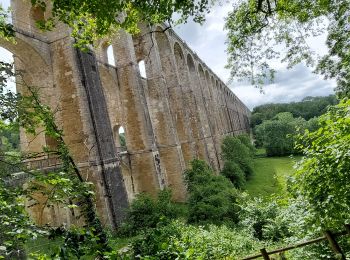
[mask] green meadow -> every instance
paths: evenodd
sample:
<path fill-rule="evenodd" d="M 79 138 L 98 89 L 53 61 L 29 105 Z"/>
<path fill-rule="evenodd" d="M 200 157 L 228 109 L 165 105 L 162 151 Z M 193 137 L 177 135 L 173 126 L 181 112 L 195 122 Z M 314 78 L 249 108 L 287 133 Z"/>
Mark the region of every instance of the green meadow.
<path fill-rule="evenodd" d="M 254 160 L 255 167 L 255 171 L 254 173 L 247 182 L 245 187 L 248 194 L 249 194 L 253 197 L 267 197 L 273 194 L 277 194 L 282 195 L 286 192 L 286 185 L 288 177 L 292 175 L 294 170 L 293 166 L 296 161 L 300 159 L 300 156 L 292 157 L 268 157 L 264 156 L 264 152 L 261 150 L 259 150 L 257 156 Z"/>

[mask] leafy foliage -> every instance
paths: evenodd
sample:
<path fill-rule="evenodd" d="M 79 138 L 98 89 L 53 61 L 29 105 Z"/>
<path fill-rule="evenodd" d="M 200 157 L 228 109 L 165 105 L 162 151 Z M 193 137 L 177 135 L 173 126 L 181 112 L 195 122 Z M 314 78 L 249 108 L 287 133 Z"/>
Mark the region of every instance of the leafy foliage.
<path fill-rule="evenodd" d="M 189 212 L 188 221 L 191 223 L 215 223 L 219 224 L 225 221 L 232 222 L 237 222 L 237 207 L 236 202 L 239 195 L 230 181 L 223 176 L 214 175 L 213 171 L 204 161 L 196 160 L 196 159 L 191 162 L 191 168 L 185 171 L 185 178 L 188 190 L 188 202 Z"/>
<path fill-rule="evenodd" d="M 270 240 L 275 242 L 279 241 L 283 238 L 291 236 L 288 225 L 289 223 L 285 216 L 282 217 L 280 212 L 282 207 L 275 202 L 277 201 L 265 202 L 261 198 L 256 198 L 253 200 L 242 201 L 240 215 L 240 224 L 246 228 L 250 228 L 253 232 L 254 236 L 260 240 Z"/>
<path fill-rule="evenodd" d="M 294 118 L 292 114 L 287 112 L 277 114 L 273 120 L 267 120 L 262 123 L 256 127 L 255 132 L 256 144 L 266 148 L 266 154 L 269 156 L 278 156 L 289 155 L 297 152 L 294 148 L 294 138 L 293 136 L 297 133 L 297 129 L 305 129 L 309 127 L 316 128 L 315 124 L 314 119 L 310 124 L 302 118 Z"/>
<path fill-rule="evenodd" d="M 24 249 L 24 245 L 27 239 L 32 239 L 36 237 L 40 231 L 31 221 L 24 209 L 24 197 L 21 197 L 22 191 L 7 186 L 3 179 L 0 182 L 0 254 L 0 258 L 5 257 L 9 259 L 22 258 L 25 256 Z"/>
<path fill-rule="evenodd" d="M 2 7 L 2 5 L 0 5 L 0 38 L 2 38 L 8 40 L 13 40 L 12 38 L 15 32 L 12 24 L 8 22 L 9 18 L 9 12 Z M 0 80 L 1 81 L 2 81 L 1 77 Z M 3 76 L 2 74 L 1 76 Z"/>
<path fill-rule="evenodd" d="M 305 97 L 302 101 L 298 102 L 282 103 L 276 103 L 266 104 L 255 107 L 252 112 L 251 120 L 251 124 L 252 128 L 260 124 L 266 120 L 271 120 L 276 117 L 277 114 L 284 112 L 289 112 L 296 118 L 300 117 L 306 120 L 309 120 L 315 117 L 318 117 L 326 112 L 327 112 L 327 107 L 333 105 L 337 105 L 338 101 L 334 95 L 330 95 L 325 97 Z"/>
<path fill-rule="evenodd" d="M 221 174 L 230 180 L 236 188 L 240 188 L 244 186 L 246 182 L 246 179 L 245 174 L 238 164 L 233 161 L 226 161 L 224 164 L 223 171 L 222 169 Z"/>
<path fill-rule="evenodd" d="M 121 147 L 126 147 L 126 142 L 125 133 L 119 133 L 119 138 Z"/>
<path fill-rule="evenodd" d="M 177 13 L 180 17 L 178 22 L 186 21 L 189 17 L 193 17 L 193 21 L 200 22 L 204 21 L 204 14 L 208 12 L 211 2 L 207 0 L 191 1 L 173 1 L 169 0 L 151 1 L 138 0 L 136 1 L 120 1 L 112 0 L 108 1 L 74 0 L 64 2 L 56 0 L 51 0 L 52 6 L 46 20 L 38 21 L 37 24 L 43 29 L 52 29 L 59 21 L 69 25 L 72 29 L 72 36 L 76 38 L 78 47 L 86 47 L 90 44 L 95 43 L 97 39 L 107 35 L 120 29 L 133 33 L 138 32 L 138 23 L 143 22 L 154 24 L 165 22 L 171 23 L 175 22 L 172 14 Z M 31 0 L 33 5 L 45 11 L 48 9 L 44 0 Z"/>
<path fill-rule="evenodd" d="M 255 149 L 251 143 L 250 138 L 246 135 L 240 135 L 238 136 L 228 136 L 224 138 L 222 145 L 222 157 L 225 163 L 224 168 L 222 172 L 223 175 L 232 180 L 237 179 L 238 182 L 233 184 L 240 188 L 239 183 L 243 183 L 240 179 L 241 172 L 245 173 L 244 174 L 244 180 L 250 177 L 254 170 L 253 159 Z M 239 168 L 240 170 L 233 171 Z"/>
<path fill-rule="evenodd" d="M 0 150 L 4 152 L 13 151 L 15 151 L 19 149 L 19 129 L 18 125 L 11 123 L 6 123 L 2 121 L 0 121 Z"/>
<path fill-rule="evenodd" d="M 206 229 L 200 226 L 187 225 L 180 221 L 174 221 L 166 226 L 160 226 L 155 229 L 150 231 L 145 235 L 134 241 L 131 246 L 132 249 L 125 257 L 144 259 L 230 259 L 248 254 L 262 246 L 257 240 L 244 230 L 240 231 L 232 230 L 224 226 L 219 227 L 211 225 Z"/>
<path fill-rule="evenodd" d="M 317 71 L 329 78 L 337 78 L 339 96 L 348 95 L 349 62 L 349 40 L 349 16 L 348 12 L 350 5 L 350 1 L 335 0 L 323 1 L 307 0 L 303 1 L 295 0 L 288 1 L 280 0 L 275 1 L 269 0 L 241 0 L 233 3 L 233 12 L 230 12 L 226 20 L 226 28 L 228 32 L 228 67 L 231 71 L 231 76 L 243 79 L 249 78 L 252 84 L 261 87 L 267 79 L 273 81 L 275 70 L 270 65 L 272 61 L 286 62 L 290 67 L 303 61 L 309 66 L 318 65 Z M 329 53 L 320 59 L 312 50 L 306 41 L 311 37 L 317 36 L 328 30 L 327 45 L 329 49 Z M 325 21 L 329 22 L 328 28 Z"/>
<path fill-rule="evenodd" d="M 178 217 L 180 212 L 176 205 L 171 200 L 171 190 L 163 190 L 159 192 L 157 199 L 152 198 L 150 195 L 143 193 L 137 195 L 130 205 L 129 209 L 127 211 L 126 217 L 124 222 L 120 228 L 119 233 L 123 235 L 134 235 L 150 228 L 154 228 L 160 223 L 165 223 L 169 221 Z"/>
<path fill-rule="evenodd" d="M 315 217 L 309 209 L 308 202 L 301 197 L 293 198 L 272 198 L 268 200 L 263 200 L 259 198 L 251 199 L 244 198 L 241 202 L 241 206 L 239 228 L 245 230 L 263 243 L 268 244 L 270 248 L 278 248 L 298 243 L 301 241 L 307 241 L 319 236 L 321 229 L 315 222 Z M 319 243 L 309 246 L 291 250 L 286 253 L 285 258 L 290 259 L 333 259 L 334 256 L 327 243 Z M 346 245 L 341 248 L 347 253 L 350 253 L 350 248 Z"/>
<path fill-rule="evenodd" d="M 293 187 L 294 192 L 304 197 L 309 203 L 316 217 L 319 224 L 326 228 L 336 227 L 342 224 L 350 221 L 349 209 L 350 201 L 349 189 L 350 177 L 349 173 L 350 165 L 350 159 L 349 155 L 350 145 L 350 100 L 342 100 L 339 105 L 330 108 L 326 114 L 320 117 L 320 127 L 317 131 L 311 132 L 307 130 L 297 136 L 297 148 L 301 150 L 305 156 L 298 164 Z"/>

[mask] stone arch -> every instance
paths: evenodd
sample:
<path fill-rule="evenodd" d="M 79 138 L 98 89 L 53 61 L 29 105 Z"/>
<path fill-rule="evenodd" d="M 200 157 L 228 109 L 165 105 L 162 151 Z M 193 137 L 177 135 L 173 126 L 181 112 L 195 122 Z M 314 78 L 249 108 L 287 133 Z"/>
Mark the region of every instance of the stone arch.
<path fill-rule="evenodd" d="M 175 125 L 178 138 L 185 163 L 189 162 L 193 157 L 190 143 L 191 135 L 189 131 L 189 124 L 186 116 L 188 111 L 184 108 L 183 93 L 181 87 L 179 75 L 182 71 L 178 71 L 176 59 L 181 59 L 182 54 L 179 45 L 176 49 L 176 54 L 173 53 L 168 35 L 164 32 L 157 32 L 164 30 L 159 25 L 156 29 L 155 38 L 158 48 L 162 71 L 162 73 L 166 81 L 169 99 L 169 103 L 173 121 Z M 181 70 L 181 66 L 179 69 Z"/>
<path fill-rule="evenodd" d="M 162 27 L 158 26 L 156 29 L 155 38 L 157 44 L 162 70 L 169 86 L 167 87 L 169 88 L 176 87 L 178 79 L 176 74 L 176 70 L 174 71 L 175 66 L 173 58 L 173 54 L 170 42 L 168 37 L 166 33 L 164 32 Z"/>
<path fill-rule="evenodd" d="M 173 50 L 174 48 L 174 54 L 177 67 L 179 75 L 179 80 L 181 85 L 187 84 L 188 83 L 187 81 L 186 68 L 185 70 L 186 63 L 185 59 L 184 52 L 181 46 L 178 42 L 175 42 L 174 45 Z"/>
<path fill-rule="evenodd" d="M 172 53 L 172 51 L 169 39 L 166 33 L 167 32 L 163 32 L 163 28 L 159 26 L 157 26 L 155 32 L 155 37 L 157 44 L 159 50 L 165 55 L 171 55 Z"/>
<path fill-rule="evenodd" d="M 13 54 L 15 67 L 16 71 L 20 71 L 20 75 L 16 77 L 16 91 L 25 95 L 26 89 L 25 85 L 40 87 L 40 98 L 44 103 L 53 107 L 57 107 L 57 103 L 52 100 L 53 94 L 51 72 L 51 66 L 38 51 L 25 41 L 18 37 L 16 37 L 14 42 L 7 41 L 1 38 L 0 39 L 0 46 Z M 47 145 L 45 135 L 42 133 L 35 137 L 27 134 L 21 129 L 20 133 L 21 143 L 21 149 L 25 151 L 42 152 L 42 146 Z"/>
<path fill-rule="evenodd" d="M 15 37 L 15 42 L 4 40 L 6 39 L 0 38 L 0 47 L 2 47 L 14 54 L 14 56 L 20 59 L 24 65 L 28 65 L 28 68 L 26 68 L 26 71 L 37 72 L 41 70 L 42 68 L 46 68 L 49 67 L 51 62 L 46 58 L 45 58 L 32 46 L 26 42 L 27 41 L 21 38 L 23 37 Z M 35 64 L 32 63 L 34 62 Z"/>
<path fill-rule="evenodd" d="M 116 67 L 117 61 L 113 45 L 114 44 L 106 40 L 102 40 L 98 45 L 98 46 L 95 51 L 98 61 L 110 66 Z"/>
<path fill-rule="evenodd" d="M 126 188 L 129 201 L 130 201 L 134 198 L 135 194 L 135 185 L 134 178 L 132 173 L 132 169 L 130 156 L 128 152 L 127 151 L 127 135 L 126 130 L 123 125 L 125 124 L 117 124 L 113 126 L 113 134 L 117 150 L 118 156 L 120 159 L 120 167 L 124 182 Z"/>
<path fill-rule="evenodd" d="M 104 64 L 100 64 L 99 67 L 100 77 L 103 89 L 104 95 L 106 100 L 108 112 L 111 124 L 114 125 L 119 122 L 123 121 L 123 115 L 125 112 L 123 107 L 121 103 L 121 92 L 120 87 L 118 83 L 118 77 L 115 68 L 108 66 Z"/>
<path fill-rule="evenodd" d="M 187 65 L 190 72 L 190 73 L 194 73 L 196 71 L 193 56 L 192 58 L 191 54 L 187 54 Z"/>
<path fill-rule="evenodd" d="M 209 74 L 208 70 L 207 69 L 204 71 L 205 77 L 205 79 L 207 83 L 208 88 L 209 96 L 212 101 L 213 97 L 213 94 L 212 81 Z"/>
<path fill-rule="evenodd" d="M 210 93 L 208 83 L 206 79 L 205 73 L 202 65 L 199 62 L 198 66 L 198 70 L 199 76 L 201 83 L 203 94 L 205 99 L 209 100 L 210 98 Z"/>

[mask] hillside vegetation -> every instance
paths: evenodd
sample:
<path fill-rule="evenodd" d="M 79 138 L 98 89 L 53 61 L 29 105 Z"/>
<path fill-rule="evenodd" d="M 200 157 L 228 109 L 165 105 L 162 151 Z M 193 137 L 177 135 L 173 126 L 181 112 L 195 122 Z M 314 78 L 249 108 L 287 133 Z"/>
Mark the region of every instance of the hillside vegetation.
<path fill-rule="evenodd" d="M 330 95 L 325 97 L 306 97 L 301 101 L 297 102 L 283 103 L 274 103 L 266 104 L 254 107 L 252 113 L 251 120 L 251 124 L 252 128 L 260 124 L 265 120 L 270 120 L 274 118 L 278 114 L 284 112 L 288 112 L 292 114 L 295 119 L 300 117 L 306 120 L 310 120 L 311 118 L 318 117 L 323 114 L 327 111 L 327 107 L 333 105 L 337 105 L 338 101 L 335 95 Z"/>
<path fill-rule="evenodd" d="M 302 132 L 306 130 L 310 131 L 314 131 L 318 129 L 318 117 L 327 110 L 327 107 L 337 103 L 335 96 L 331 95 L 326 97 L 309 97 L 300 102 L 296 102 L 281 104 L 267 104 L 254 108 L 252 113 L 251 124 L 254 136 L 256 146 L 265 148 L 267 156 L 284 156 L 294 154 L 301 154 L 300 150 L 296 149 L 295 144 L 296 140 L 295 137 L 298 132 Z"/>

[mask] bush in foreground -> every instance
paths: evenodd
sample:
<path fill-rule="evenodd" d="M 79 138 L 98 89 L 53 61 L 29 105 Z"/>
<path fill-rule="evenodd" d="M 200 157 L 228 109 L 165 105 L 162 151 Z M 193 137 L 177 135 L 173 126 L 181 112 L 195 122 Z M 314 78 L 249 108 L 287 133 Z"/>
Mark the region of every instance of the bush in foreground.
<path fill-rule="evenodd" d="M 135 240 L 131 245 L 131 250 L 123 255 L 123 259 L 134 258 L 137 256 L 138 259 L 164 259 L 168 260 L 175 259 L 206 259 L 210 260 L 221 259 L 235 259 L 235 257 L 241 257 L 252 253 L 263 247 L 261 243 L 247 232 L 243 230 L 239 231 L 230 229 L 225 226 L 220 227 L 211 225 L 206 229 L 200 226 L 199 227 L 186 224 L 180 221 L 176 220 L 165 226 L 160 226 L 155 229 L 150 230 L 147 234 Z"/>
<path fill-rule="evenodd" d="M 142 230 L 156 227 L 158 223 L 163 222 L 169 221 L 178 217 L 180 213 L 180 211 L 176 204 L 171 201 L 171 190 L 164 190 L 160 191 L 157 198 L 153 198 L 149 195 L 144 193 L 138 195 L 132 202 L 127 212 L 125 220 L 120 228 L 120 234 L 129 236 L 134 235 L 138 233 Z"/>
<path fill-rule="evenodd" d="M 234 186 L 238 188 L 242 188 L 246 180 L 252 175 L 254 171 L 254 167 L 253 158 L 255 153 L 255 149 L 251 143 L 251 141 L 248 135 L 241 135 L 237 136 L 228 136 L 224 138 L 222 145 L 222 157 L 224 161 L 224 167 L 221 174 L 230 179 Z"/>
<path fill-rule="evenodd" d="M 230 180 L 236 188 L 241 188 L 245 185 L 246 181 L 245 175 L 244 173 L 237 163 L 229 161 L 224 163 L 224 167 L 222 171 L 221 170 L 221 174 Z"/>
<path fill-rule="evenodd" d="M 185 179 L 187 183 L 188 193 L 188 202 L 189 212 L 188 221 L 191 223 L 212 223 L 219 224 L 226 221 L 231 223 L 237 221 L 237 212 L 238 208 L 236 202 L 239 195 L 237 191 L 229 180 L 223 176 L 215 175 L 213 171 L 204 161 L 198 160 L 193 160 L 191 163 L 191 168 L 185 171 Z"/>

